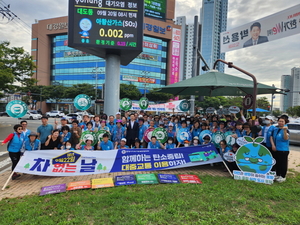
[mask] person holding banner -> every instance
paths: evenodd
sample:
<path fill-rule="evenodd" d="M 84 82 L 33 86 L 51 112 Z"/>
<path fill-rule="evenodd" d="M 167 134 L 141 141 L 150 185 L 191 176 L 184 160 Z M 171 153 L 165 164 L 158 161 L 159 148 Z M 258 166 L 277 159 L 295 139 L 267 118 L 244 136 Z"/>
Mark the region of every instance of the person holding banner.
<path fill-rule="evenodd" d="M 68 151 L 70 150 L 74 150 L 76 149 L 72 148 L 72 145 L 70 141 L 68 141 L 64 143 L 66 144 L 60 147 L 62 148 L 60 149 Z"/>
<path fill-rule="evenodd" d="M 38 133 L 32 132 L 28 135 L 28 137 L 23 143 L 23 147 L 22 145 L 21 152 L 24 153 L 26 151 L 31 151 L 40 150 L 41 148 L 41 144 L 40 140 L 37 139 L 38 135 L 36 134 Z"/>
<path fill-rule="evenodd" d="M 193 142 L 189 145 L 192 146 L 197 146 L 201 145 L 199 139 L 199 138 L 200 137 L 196 136 L 193 138 Z"/>
<path fill-rule="evenodd" d="M 151 149 L 165 149 L 165 147 L 162 143 L 157 140 L 156 136 L 152 136 L 151 139 L 152 140 L 148 143 L 148 147 L 146 148 Z"/>
<path fill-rule="evenodd" d="M 80 146 L 82 148 L 77 149 L 80 150 L 84 150 L 93 151 L 94 150 L 94 146 L 92 146 L 93 140 L 91 139 L 86 139 L 85 143 L 87 144 Z"/>
<path fill-rule="evenodd" d="M 271 139 L 272 151 L 275 152 L 276 168 L 276 174 L 275 181 L 279 182 L 280 183 L 286 181 L 286 175 L 288 166 L 289 144 L 289 132 L 288 128 L 286 124 L 289 123 L 288 117 L 286 115 L 282 115 L 278 120 L 278 127 L 275 128 L 271 137 Z"/>
<path fill-rule="evenodd" d="M 176 148 L 176 144 L 174 142 L 174 138 L 170 137 L 168 137 L 167 142 L 165 144 L 165 149 L 172 149 Z"/>
<path fill-rule="evenodd" d="M 120 144 L 121 145 L 116 146 L 115 150 L 116 149 L 127 149 L 130 147 L 126 145 L 127 141 L 126 138 L 122 138 Z"/>
<path fill-rule="evenodd" d="M 62 145 L 66 145 L 64 144 L 71 139 L 71 135 L 69 126 L 63 126 L 61 129 L 60 135 L 61 139 Z"/>
<path fill-rule="evenodd" d="M 137 139 L 139 138 L 135 139 L 135 145 L 131 148 L 134 149 L 139 149 L 141 147 L 141 143 L 139 139 Z"/>
<path fill-rule="evenodd" d="M 113 150 L 114 148 L 112 141 L 109 140 L 109 136 L 106 132 L 105 134 L 103 134 L 102 138 L 103 138 L 101 142 L 98 143 L 98 150 L 102 150 L 105 151 L 109 150 Z"/>
<path fill-rule="evenodd" d="M 250 28 L 251 39 L 250 39 L 243 44 L 243 48 L 259 44 L 263 43 L 268 42 L 268 37 L 266 36 L 260 36 L 261 30 L 261 24 L 258 22 L 256 22 L 252 24 Z"/>
<path fill-rule="evenodd" d="M 23 133 L 23 130 L 22 125 L 18 124 L 16 125 L 14 125 L 14 133 L 9 134 L 5 140 L 1 143 L 1 147 L 2 146 L 7 143 L 8 143 L 7 149 L 9 153 L 9 156 L 12 162 L 12 170 L 13 172 L 20 159 L 21 155 L 21 150 L 25 137 Z M 15 173 L 11 176 L 13 180 L 21 176 L 20 175 L 20 174 Z"/>

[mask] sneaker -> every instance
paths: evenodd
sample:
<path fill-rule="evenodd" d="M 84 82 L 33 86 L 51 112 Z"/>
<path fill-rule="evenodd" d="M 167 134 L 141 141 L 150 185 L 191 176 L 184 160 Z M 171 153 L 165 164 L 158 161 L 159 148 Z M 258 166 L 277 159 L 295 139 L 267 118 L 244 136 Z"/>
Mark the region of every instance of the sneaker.
<path fill-rule="evenodd" d="M 274 179 L 274 180 L 278 181 L 276 180 L 280 178 L 280 176 L 275 176 Z"/>
<path fill-rule="evenodd" d="M 12 177 L 12 180 L 14 180 L 22 175 L 15 173 L 14 173 Z"/>
<path fill-rule="evenodd" d="M 276 181 L 280 183 L 284 182 L 285 180 L 286 182 L 286 178 L 284 178 L 280 176 Z"/>

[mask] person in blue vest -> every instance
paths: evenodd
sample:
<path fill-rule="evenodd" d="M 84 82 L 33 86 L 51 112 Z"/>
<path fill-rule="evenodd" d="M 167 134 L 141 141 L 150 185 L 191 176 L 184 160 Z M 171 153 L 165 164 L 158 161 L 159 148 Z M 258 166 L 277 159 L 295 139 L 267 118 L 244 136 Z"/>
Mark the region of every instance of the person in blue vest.
<path fill-rule="evenodd" d="M 174 138 L 170 137 L 168 137 L 167 142 L 165 144 L 165 149 L 172 149 L 176 148 L 176 144 L 174 142 Z"/>
<path fill-rule="evenodd" d="M 199 136 L 201 132 L 200 124 L 199 121 L 195 121 L 192 127 L 192 133 L 191 131 L 192 135 L 192 138 L 196 137 L 200 137 Z"/>
<path fill-rule="evenodd" d="M 144 125 L 144 118 L 140 118 L 138 119 L 139 127 L 139 132 L 138 139 L 142 141 L 140 142 L 143 142 L 144 134 L 147 129 L 148 129 L 146 125 Z"/>
<path fill-rule="evenodd" d="M 28 136 L 28 137 L 23 143 L 23 145 L 21 151 L 23 154 L 26 151 L 31 151 L 40 150 L 41 148 L 41 144 L 40 140 L 37 139 L 38 135 L 37 133 L 33 132 L 31 132 Z"/>
<path fill-rule="evenodd" d="M 112 130 L 112 138 L 111 138 L 114 144 L 115 145 L 117 145 L 122 141 L 120 140 L 126 136 L 126 127 L 123 127 L 122 124 L 122 120 L 117 120 L 115 125 Z"/>
<path fill-rule="evenodd" d="M 109 128 L 111 135 L 112 133 L 112 131 L 114 127 L 116 124 L 116 122 L 113 115 L 110 115 L 109 118 L 109 122 L 108 120 L 107 127 Z"/>
<path fill-rule="evenodd" d="M 18 124 L 17 124 L 15 125 L 14 126 L 14 133 L 9 134 L 5 140 L 1 143 L 1 147 L 2 146 L 7 143 L 8 143 L 7 149 L 9 153 L 9 156 L 12 162 L 12 170 L 13 172 L 15 168 L 20 159 L 21 155 L 21 150 L 23 143 L 25 139 L 23 132 L 22 125 Z M 21 174 L 13 173 L 12 178 L 13 180 L 19 177 L 20 175 Z"/>
<path fill-rule="evenodd" d="M 198 136 L 195 136 L 193 139 L 192 144 L 191 142 L 190 146 L 200 146 L 201 144 Z"/>
<path fill-rule="evenodd" d="M 168 136 L 169 137 L 173 138 L 174 140 L 176 136 L 176 130 L 173 129 L 174 126 L 173 123 L 170 122 L 168 126 L 167 132 Z"/>
<path fill-rule="evenodd" d="M 151 139 L 152 140 L 148 143 L 148 147 L 146 148 L 151 149 L 165 149 L 165 146 L 161 143 L 158 141 L 157 140 L 156 136 L 152 136 Z"/>
<path fill-rule="evenodd" d="M 112 150 L 114 149 L 113 142 L 109 140 L 109 136 L 106 132 L 105 134 L 103 134 L 102 138 L 103 138 L 101 142 L 99 142 L 98 146 L 98 150 L 104 150 L 102 151 Z"/>
<path fill-rule="evenodd" d="M 136 137 L 134 144 L 134 146 L 132 146 L 132 149 L 139 149 L 141 147 L 141 143 L 139 139 L 137 138 Z"/>
<path fill-rule="evenodd" d="M 244 123 L 243 126 L 243 130 L 242 134 L 243 138 L 245 136 L 253 137 L 252 136 L 251 128 L 249 123 Z"/>
<path fill-rule="evenodd" d="M 279 182 L 280 183 L 286 181 L 286 175 L 288 166 L 289 144 L 289 132 L 288 128 L 286 124 L 289 123 L 288 117 L 286 115 L 282 115 L 278 120 L 278 127 L 275 128 L 272 135 L 270 139 L 272 148 L 272 151 L 275 152 L 276 168 L 276 174 L 275 181 Z"/>
<path fill-rule="evenodd" d="M 27 125 L 28 125 L 27 121 L 24 120 L 19 123 L 22 125 L 23 132 L 25 139 L 27 139 L 29 134 L 32 132 L 28 129 L 27 130 Z"/>
<path fill-rule="evenodd" d="M 243 128 L 242 130 L 243 125 L 242 123 L 238 121 L 238 123 L 237 121 L 232 131 L 233 132 L 232 137 L 237 139 L 238 138 L 243 136 L 242 131 L 243 133 Z"/>
<path fill-rule="evenodd" d="M 262 131 L 261 131 L 259 136 L 263 136 L 264 138 L 263 145 L 268 148 L 271 153 L 273 158 L 275 158 L 275 153 L 276 152 L 272 151 L 271 139 L 270 141 L 272 135 L 275 128 L 272 124 L 273 119 L 272 116 L 266 116 L 264 122 L 262 123 L 266 124 L 262 127 Z M 272 167 L 271 171 L 276 171 L 276 164 Z"/>
<path fill-rule="evenodd" d="M 65 143 L 66 144 L 62 146 L 61 149 L 64 150 L 69 151 L 70 150 L 74 150 L 76 149 L 72 148 L 72 145 L 70 141 L 66 141 Z"/>
<path fill-rule="evenodd" d="M 71 134 L 69 126 L 63 126 L 61 129 L 60 135 L 61 139 L 62 145 L 66 145 L 65 144 L 68 140 L 69 142 L 71 138 Z"/>
<path fill-rule="evenodd" d="M 116 146 L 116 149 L 127 149 L 130 147 L 126 145 L 127 141 L 126 138 L 122 138 L 120 144 L 121 145 Z"/>

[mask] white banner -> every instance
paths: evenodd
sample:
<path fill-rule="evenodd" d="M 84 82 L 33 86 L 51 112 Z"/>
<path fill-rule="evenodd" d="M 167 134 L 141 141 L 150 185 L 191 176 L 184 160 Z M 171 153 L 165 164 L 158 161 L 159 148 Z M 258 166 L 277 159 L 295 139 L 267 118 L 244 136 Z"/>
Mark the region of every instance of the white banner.
<path fill-rule="evenodd" d="M 181 112 L 183 113 L 184 112 L 180 110 L 179 106 L 182 100 L 177 100 L 179 101 L 174 101 L 160 104 L 150 105 L 149 104 L 148 108 L 144 110 L 146 111 L 163 112 L 171 113 L 176 112 L 176 113 Z M 137 103 L 132 103 L 132 108 L 129 110 L 141 110 L 141 109 Z"/>
<path fill-rule="evenodd" d="M 21 158 L 14 171 L 28 174 L 50 176 L 73 176 L 94 174 L 120 172 L 137 171 L 149 171 L 169 169 L 176 169 L 180 168 L 207 164 L 211 163 L 222 162 L 221 158 L 213 144 L 192 147 L 185 147 L 167 150 L 155 149 L 125 149 L 105 151 L 97 151 L 75 150 L 68 151 L 60 150 L 50 150 L 28 151 Z"/>
<path fill-rule="evenodd" d="M 221 53 L 230 51 L 251 46 L 268 42 L 300 33 L 300 4 L 295 6 L 287 9 L 263 18 L 254 21 L 233 29 L 220 33 L 220 39 Z"/>

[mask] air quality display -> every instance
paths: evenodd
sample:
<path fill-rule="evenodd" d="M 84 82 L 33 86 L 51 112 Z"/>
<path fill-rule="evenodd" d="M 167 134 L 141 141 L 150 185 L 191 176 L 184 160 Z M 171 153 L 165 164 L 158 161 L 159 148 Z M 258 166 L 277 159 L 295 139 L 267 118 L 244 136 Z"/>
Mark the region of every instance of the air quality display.
<path fill-rule="evenodd" d="M 104 58 L 107 53 L 112 52 L 112 53 L 122 55 L 121 50 L 125 50 L 142 51 L 143 35 L 143 14 L 144 2 L 140 0 L 122 0 L 118 1 L 108 0 L 69 0 L 69 46 L 79 49 L 86 48 L 85 51 Z M 101 48 L 106 50 L 99 51 Z"/>

